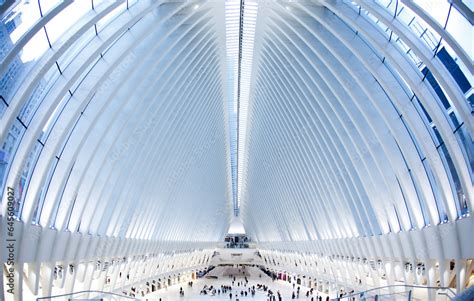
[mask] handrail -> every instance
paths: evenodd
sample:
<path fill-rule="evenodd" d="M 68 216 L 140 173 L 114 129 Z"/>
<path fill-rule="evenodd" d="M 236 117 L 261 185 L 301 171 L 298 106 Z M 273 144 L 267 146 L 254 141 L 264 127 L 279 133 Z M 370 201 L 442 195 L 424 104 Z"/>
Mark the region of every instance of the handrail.
<path fill-rule="evenodd" d="M 453 299 L 456 295 L 456 293 L 450 289 L 451 290 L 441 291 L 443 292 L 438 292 L 438 295 L 445 295 L 448 299 L 449 297 L 449 300 Z"/>
<path fill-rule="evenodd" d="M 432 287 L 417 285 L 388 285 L 390 286 L 385 286 L 374 288 L 364 291 L 362 291 L 348 295 L 343 296 L 339 298 L 335 298 L 330 300 L 340 300 L 346 298 L 355 297 L 360 296 L 360 294 L 382 289 L 397 287 L 414 288 L 437 289 L 437 290 L 442 289 L 450 292 L 455 295 L 455 292 L 451 288 L 447 287 Z M 132 300 L 141 300 L 136 298 L 123 295 L 115 293 L 95 290 L 84 290 L 86 291 L 81 291 L 64 294 L 45 297 L 36 298 L 36 301 L 56 298 L 75 295 L 79 294 L 88 293 L 95 293 L 111 295 Z M 444 294 L 451 299 L 453 298 L 447 295 L 449 293 L 442 293 Z"/>
<path fill-rule="evenodd" d="M 51 296 L 46 297 L 42 297 L 36 298 L 36 301 L 42 300 L 46 300 L 56 298 L 62 297 L 69 296 L 86 293 L 95 293 L 111 295 L 132 300 L 139 300 L 139 299 L 132 297 L 115 293 L 102 291 L 94 290 L 84 290 L 86 291 L 81 291 L 64 294 Z"/>
<path fill-rule="evenodd" d="M 433 289 L 439 290 L 441 290 L 440 289 L 449 291 L 455 295 L 455 293 L 451 288 L 447 287 L 434 287 L 418 285 L 407 285 L 400 284 L 398 285 L 391 285 L 378 287 L 363 291 L 361 291 L 347 295 L 343 296 L 339 298 L 331 299 L 334 300 L 340 300 L 345 298 L 356 297 L 361 295 L 359 294 L 365 293 L 363 294 L 373 291 L 383 289 L 398 287 L 411 288 Z"/>

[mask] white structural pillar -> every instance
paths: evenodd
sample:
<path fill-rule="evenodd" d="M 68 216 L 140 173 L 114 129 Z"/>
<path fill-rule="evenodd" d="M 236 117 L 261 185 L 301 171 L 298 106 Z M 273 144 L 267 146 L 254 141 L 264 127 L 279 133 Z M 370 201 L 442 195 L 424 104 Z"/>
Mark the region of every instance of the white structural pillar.
<path fill-rule="evenodd" d="M 460 260 L 456 260 L 455 264 L 456 276 L 456 291 L 458 294 L 462 292 L 465 288 L 466 278 L 466 265 L 467 261 L 464 259 L 458 259 Z"/>
<path fill-rule="evenodd" d="M 449 270 L 450 265 L 450 261 L 448 260 L 440 260 L 439 263 L 440 282 L 440 285 L 443 287 L 447 287 L 449 284 L 449 276 L 450 268 Z"/>
<path fill-rule="evenodd" d="M 435 262 L 432 260 L 427 260 L 425 264 L 427 272 L 428 286 L 432 287 L 436 286 L 436 280 L 435 276 L 436 276 L 435 266 Z M 432 300 L 434 301 L 436 296 L 436 291 L 433 289 L 428 289 L 428 298 L 430 301 Z"/>

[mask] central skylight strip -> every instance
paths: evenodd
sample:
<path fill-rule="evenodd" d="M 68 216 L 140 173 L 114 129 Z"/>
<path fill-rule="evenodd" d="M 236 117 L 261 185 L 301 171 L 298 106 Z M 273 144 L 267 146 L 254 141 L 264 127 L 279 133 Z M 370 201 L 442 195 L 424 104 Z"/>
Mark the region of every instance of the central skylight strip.
<path fill-rule="evenodd" d="M 240 78 L 240 83 L 238 99 L 238 150 L 237 193 L 237 208 L 240 208 L 240 201 L 242 185 L 245 153 L 247 129 L 248 107 L 250 90 L 250 86 L 254 46 L 255 31 L 258 8 L 258 4 L 256 0 L 242 0 L 242 15 L 240 55 L 240 68 L 239 72 Z"/>
<path fill-rule="evenodd" d="M 225 3 L 226 40 L 227 80 L 227 90 L 228 108 L 229 126 L 231 171 L 232 183 L 232 187 L 234 214 L 238 216 L 237 193 L 237 139 L 238 127 L 237 123 L 238 105 L 238 90 L 239 62 L 240 20 L 241 0 L 227 0 Z"/>

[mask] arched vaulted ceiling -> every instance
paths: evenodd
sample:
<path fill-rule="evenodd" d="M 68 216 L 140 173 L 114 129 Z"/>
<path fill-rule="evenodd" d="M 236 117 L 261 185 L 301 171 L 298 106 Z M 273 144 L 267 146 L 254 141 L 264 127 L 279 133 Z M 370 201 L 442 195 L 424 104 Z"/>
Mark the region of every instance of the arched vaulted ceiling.
<path fill-rule="evenodd" d="M 421 9 L 407 0 L 404 13 L 396 12 L 395 1 L 386 8 L 384 4 L 370 1 L 280 1 L 272 4 L 260 3 L 256 27 L 252 86 L 249 101 L 247 150 L 245 156 L 245 187 L 242 191 L 242 213 L 246 229 L 260 241 L 299 241 L 371 236 L 413 230 L 457 220 L 473 208 L 473 121 L 472 108 L 460 86 L 440 58 L 439 53 L 448 51 L 443 47 L 432 50 L 428 40 L 417 38 L 414 23 L 423 21 L 408 8 Z M 469 56 L 461 49 L 453 55 L 463 59 Z M 453 41 L 443 29 L 439 32 L 444 40 Z M 433 81 L 439 85 L 438 91 L 433 89 Z M 468 60 L 466 67 L 472 70 Z"/>
<path fill-rule="evenodd" d="M 18 259 L 22 264 L 36 261 L 74 263 L 117 256 L 152 254 L 213 248 L 224 236 L 234 213 L 240 215 L 248 235 L 264 250 L 296 249 L 328 256 L 364 256 L 421 259 L 472 258 L 472 249 L 464 236 L 472 223 L 471 213 L 474 203 L 474 180 L 472 58 L 473 49 L 460 37 L 453 24 L 472 35 L 472 12 L 464 1 L 452 1 L 439 7 L 442 17 L 413 1 L 353 1 L 331 0 L 299 1 L 80 1 L 64 0 L 10 6 L 12 0 L 2 4 L 0 87 L 1 97 L 0 118 L 2 210 L 3 226 L 10 217 L 15 218 Z M 408 247 L 384 253 L 382 242 L 354 246 L 355 239 L 395 237 L 409 236 Z M 419 242 L 414 235 L 438 232 L 433 252 L 428 240 Z M 445 224 L 454 226 L 443 236 L 439 229 Z M 426 253 L 415 251 L 421 244 Z M 51 251 L 55 243 L 60 251 Z"/>
<path fill-rule="evenodd" d="M 5 142 L 13 126 L 19 129 L 5 177 L 4 192 L 10 187 L 15 190 L 15 215 L 24 223 L 94 235 L 155 240 L 219 241 L 227 229 L 231 215 L 229 199 L 230 191 L 228 144 L 224 95 L 222 56 L 226 53 L 219 45 L 225 42 L 224 30 L 219 25 L 218 11 L 221 5 L 182 2 L 142 1 L 131 3 L 116 1 L 95 1 L 93 9 L 89 6 L 79 21 L 71 26 L 31 67 L 21 66 L 28 71 L 12 99 L 6 99 L 8 105 L 1 119 L 1 140 Z M 43 85 L 39 101 L 31 105 L 30 95 L 39 84 Z M 64 10 L 82 7 L 82 3 L 57 3 Z M 113 14 L 105 24 L 97 24 L 106 14 Z M 7 210 L 7 202 L 3 202 L 4 217 Z M 44 17 L 55 12 L 53 7 Z M 29 113 L 23 113 L 29 104 Z"/>

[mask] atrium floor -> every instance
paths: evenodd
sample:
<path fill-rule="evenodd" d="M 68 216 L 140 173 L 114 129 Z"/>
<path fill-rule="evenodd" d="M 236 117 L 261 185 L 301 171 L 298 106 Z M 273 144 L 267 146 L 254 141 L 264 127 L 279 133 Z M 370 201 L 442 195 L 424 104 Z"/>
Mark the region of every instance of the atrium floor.
<path fill-rule="evenodd" d="M 237 268 L 217 267 L 208 274 L 208 276 L 217 276 L 217 279 L 201 279 L 195 280 L 191 288 L 185 283 L 177 284 L 161 290 L 156 291 L 141 298 L 142 300 L 157 301 L 172 301 L 178 300 L 183 301 L 203 301 L 207 300 L 218 301 L 230 300 L 229 293 L 212 295 L 201 295 L 200 293 L 204 286 L 212 286 L 220 288 L 221 285 L 232 286 L 232 280 L 228 274 L 238 274 Z M 237 282 L 244 283 L 245 275 L 236 276 L 236 281 L 232 287 L 233 301 L 236 300 L 235 295 L 238 291 L 238 297 L 239 301 L 268 301 L 267 293 L 262 290 L 256 289 L 256 293 L 253 298 L 250 293 L 246 296 L 240 297 L 240 291 L 244 290 L 255 285 L 260 284 L 265 285 L 276 294 L 277 290 L 281 292 L 282 300 L 291 300 L 292 293 L 296 291 L 297 286 L 293 290 L 293 285 L 283 281 L 276 280 L 274 281 L 259 269 L 251 267 L 246 267 L 246 274 L 249 282 L 246 287 L 237 286 Z M 317 294 L 322 296 L 324 301 L 327 295 L 314 291 L 312 296 L 306 297 L 307 288 L 301 286 L 299 300 L 310 300 L 313 296 L 315 301 Z M 178 294 L 181 286 L 185 292 L 183 298 Z"/>

